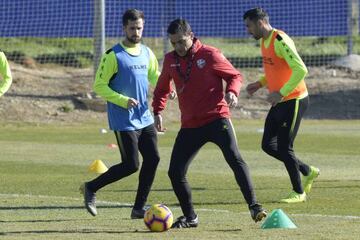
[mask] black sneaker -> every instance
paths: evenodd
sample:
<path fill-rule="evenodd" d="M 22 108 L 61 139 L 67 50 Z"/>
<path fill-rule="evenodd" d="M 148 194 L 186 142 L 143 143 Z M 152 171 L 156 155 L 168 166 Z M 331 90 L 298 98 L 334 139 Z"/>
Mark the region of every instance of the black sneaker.
<path fill-rule="evenodd" d="M 260 221 L 267 216 L 267 214 L 266 210 L 264 210 L 260 204 L 254 204 L 250 206 L 249 207 L 250 213 L 252 218 L 255 222 L 259 222 Z"/>
<path fill-rule="evenodd" d="M 87 210 L 92 216 L 96 216 L 97 215 L 96 202 L 96 197 L 95 193 L 88 189 L 87 184 L 88 183 L 85 183 L 81 185 L 79 191 L 80 189 L 81 194 L 83 194 L 84 199 L 84 203 Z"/>
<path fill-rule="evenodd" d="M 171 228 L 186 228 L 197 227 L 199 222 L 197 214 L 196 217 L 193 219 L 188 219 L 184 216 L 179 217 L 172 225 Z"/>
<path fill-rule="evenodd" d="M 143 209 L 134 209 L 133 207 L 131 214 L 131 219 L 143 219 L 145 214 L 145 210 Z"/>

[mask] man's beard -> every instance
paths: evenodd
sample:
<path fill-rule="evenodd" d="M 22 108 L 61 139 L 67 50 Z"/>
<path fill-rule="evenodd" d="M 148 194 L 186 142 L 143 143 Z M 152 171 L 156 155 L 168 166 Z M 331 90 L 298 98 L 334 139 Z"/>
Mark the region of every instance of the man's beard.
<path fill-rule="evenodd" d="M 141 38 L 137 38 L 137 39 L 126 37 L 129 42 L 135 44 L 140 43 L 141 42 Z"/>

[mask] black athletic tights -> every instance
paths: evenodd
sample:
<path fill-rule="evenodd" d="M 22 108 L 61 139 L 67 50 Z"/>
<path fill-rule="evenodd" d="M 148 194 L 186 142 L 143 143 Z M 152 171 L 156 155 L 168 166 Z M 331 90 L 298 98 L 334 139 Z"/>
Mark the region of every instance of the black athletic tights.
<path fill-rule="evenodd" d="M 294 191 L 298 193 L 303 193 L 303 189 L 301 184 L 301 180 L 299 171 L 304 175 L 308 175 L 310 171 L 310 167 L 298 159 L 295 155 L 293 148 L 293 143 L 300 125 L 301 120 L 309 104 L 309 97 L 301 99 L 295 99 L 279 103 L 275 106 L 271 108 L 266 118 L 262 143 L 262 149 L 271 156 L 283 162 L 289 175 Z"/>
<path fill-rule="evenodd" d="M 122 162 L 109 168 L 108 171 L 88 183 L 89 189 L 95 192 L 105 186 L 111 183 L 119 180 L 136 172 L 140 167 L 138 152 L 141 153 L 143 160 L 139 176 L 139 180 L 137 194 L 134 206 L 135 209 L 141 209 L 145 204 L 154 179 L 157 166 L 160 159 L 157 147 L 157 134 L 153 124 L 137 131 L 115 131 L 115 134 L 120 151 Z"/>
<path fill-rule="evenodd" d="M 236 139 L 232 125 L 229 119 L 218 119 L 204 126 L 197 128 L 182 128 L 178 133 L 173 149 L 168 173 L 175 193 L 180 203 L 184 216 L 190 218 L 194 218 L 196 214 L 195 214 L 192 201 L 191 189 L 186 177 L 187 170 L 191 162 L 200 148 L 207 142 L 212 142 L 219 146 L 227 162 L 233 171 L 237 182 L 248 205 L 256 204 L 256 199 L 251 180 L 249 174 L 247 165 L 243 160 L 239 152 Z"/>

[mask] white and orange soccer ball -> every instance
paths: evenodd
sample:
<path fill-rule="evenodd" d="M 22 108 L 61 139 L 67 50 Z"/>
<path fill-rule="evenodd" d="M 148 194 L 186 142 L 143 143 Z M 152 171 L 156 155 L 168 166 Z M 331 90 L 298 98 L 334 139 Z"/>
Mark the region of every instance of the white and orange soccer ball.
<path fill-rule="evenodd" d="M 168 207 L 163 204 L 153 204 L 145 213 L 144 218 L 144 222 L 150 231 L 157 232 L 162 232 L 168 230 L 171 226 L 173 222 L 173 215 L 171 211 Z"/>

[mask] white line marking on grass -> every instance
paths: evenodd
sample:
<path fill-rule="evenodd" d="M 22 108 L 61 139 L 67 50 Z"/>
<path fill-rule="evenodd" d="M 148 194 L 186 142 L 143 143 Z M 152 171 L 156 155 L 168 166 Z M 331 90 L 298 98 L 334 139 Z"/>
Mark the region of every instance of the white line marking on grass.
<path fill-rule="evenodd" d="M 315 214 L 287 214 L 292 216 L 309 217 L 319 217 L 324 218 L 324 217 L 329 218 L 333 218 L 350 219 L 359 219 L 360 221 L 360 216 L 343 215 L 331 215 Z M 245 215 L 249 215 L 249 213 L 245 212 L 240 212 L 240 214 Z"/>
<path fill-rule="evenodd" d="M 71 200 L 80 200 L 80 198 L 75 198 L 59 196 L 40 195 L 26 194 L 0 194 L 0 197 L 21 197 L 38 198 L 49 198 L 54 199 Z"/>
<path fill-rule="evenodd" d="M 77 201 L 82 202 L 83 198 L 68 197 L 60 196 L 39 195 L 25 194 L 0 194 L 0 198 L 6 198 L 11 197 L 15 198 L 20 197 L 39 198 L 56 199 L 60 200 Z M 332 218 L 349 219 L 353 219 L 357 220 L 360 219 L 360 216 L 344 215 L 333 215 L 313 214 L 288 214 L 292 216 L 307 217 L 318 217 L 325 218 L 323 217 Z M 106 205 L 127 206 L 132 207 L 133 205 L 134 204 L 109 201 L 97 201 L 98 204 Z M 217 209 L 212 209 L 200 208 L 195 210 L 198 210 L 196 211 L 211 212 L 221 212 L 226 213 L 233 212 L 233 211 Z M 244 215 L 249 215 L 249 212 L 239 212 L 239 214 Z M 173 209 L 179 209 L 179 207 L 173 207 Z"/>
<path fill-rule="evenodd" d="M 314 214 L 290 214 L 293 216 L 298 216 L 303 217 L 301 216 L 310 217 L 321 217 L 334 218 L 351 219 L 360 219 L 360 216 L 343 215 L 330 215 Z"/>
<path fill-rule="evenodd" d="M 219 212 L 228 213 L 232 211 L 227 210 L 213 209 L 209 209 L 199 208 L 201 209 L 196 209 L 196 211 L 211 212 Z M 180 209 L 179 207 L 178 209 Z"/>
<path fill-rule="evenodd" d="M 5 197 L 20 197 L 39 198 L 43 198 L 63 200 L 74 201 L 83 201 L 83 198 L 68 197 L 58 196 L 41 195 L 23 194 L 0 194 L 0 198 Z M 114 202 L 106 201 L 95 201 L 98 203 L 105 205 L 109 205 L 126 206 L 133 206 L 133 204 L 127 203 Z"/>

